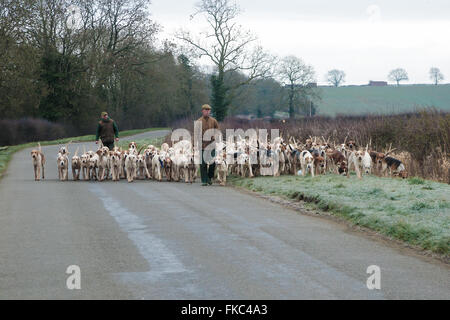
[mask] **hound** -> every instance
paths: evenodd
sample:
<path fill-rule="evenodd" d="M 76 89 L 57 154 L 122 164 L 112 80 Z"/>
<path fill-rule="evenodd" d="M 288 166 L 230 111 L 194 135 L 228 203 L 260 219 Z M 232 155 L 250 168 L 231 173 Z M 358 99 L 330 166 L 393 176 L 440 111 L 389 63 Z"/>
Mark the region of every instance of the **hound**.
<path fill-rule="evenodd" d="M 97 163 L 98 169 L 98 177 L 99 181 L 102 181 L 109 176 L 109 148 L 107 147 L 101 147 L 96 153 L 98 156 L 98 165 Z"/>
<path fill-rule="evenodd" d="M 127 156 L 128 158 L 129 152 L 128 150 L 121 152 L 121 161 L 120 174 L 120 178 L 122 179 L 126 178 L 126 170 L 125 163 Z"/>
<path fill-rule="evenodd" d="M 194 153 L 190 153 L 189 155 L 188 153 L 188 170 L 189 182 L 191 183 L 195 182 L 197 175 L 198 167 L 199 166 L 195 164 L 195 158 Z"/>
<path fill-rule="evenodd" d="M 360 150 L 351 153 L 348 160 L 349 164 L 348 165 L 348 171 L 350 171 L 353 165 L 358 178 L 361 179 L 362 177 L 361 172 L 363 169 L 363 164 L 364 152 Z M 349 177 L 349 174 L 347 174 L 347 177 Z"/>
<path fill-rule="evenodd" d="M 300 157 L 300 161 L 302 172 L 302 176 L 305 176 L 307 173 L 308 170 L 310 172 L 312 177 L 314 177 L 315 168 L 314 165 L 314 159 L 312 155 L 309 151 L 305 150 L 301 152 Z"/>
<path fill-rule="evenodd" d="M 80 160 L 80 169 L 82 173 L 82 179 L 85 180 L 89 180 L 89 160 L 90 158 L 88 153 L 85 152 L 81 155 Z"/>
<path fill-rule="evenodd" d="M 348 152 L 350 152 L 350 153 L 358 150 L 358 146 L 354 140 L 350 140 L 346 145 Z"/>
<path fill-rule="evenodd" d="M 154 148 L 150 148 L 150 146 L 145 150 L 144 151 L 144 155 L 146 166 L 149 176 L 150 180 L 152 177 L 152 165 L 153 151 L 156 149 L 152 146 Z"/>
<path fill-rule="evenodd" d="M 63 146 L 61 146 L 58 153 L 62 155 L 67 155 L 67 157 L 69 153 L 68 151 L 68 147 L 72 142 L 71 140 L 67 145 Z"/>
<path fill-rule="evenodd" d="M 156 150 L 153 156 L 152 161 L 152 174 L 153 178 L 159 181 L 162 181 L 162 174 L 161 170 L 163 167 L 163 163 L 165 155 L 164 151 L 162 154 L 160 151 Z"/>
<path fill-rule="evenodd" d="M 125 162 L 125 164 L 127 179 L 129 183 L 134 181 L 135 176 L 136 178 L 137 160 L 137 156 L 134 154 L 129 154 L 126 159 Z"/>
<path fill-rule="evenodd" d="M 243 177 L 247 176 L 246 175 L 246 171 L 248 171 L 249 175 L 249 177 L 253 177 L 252 165 L 250 163 L 250 158 L 248 154 L 246 153 L 242 153 L 238 155 L 237 160 L 237 173 Z"/>
<path fill-rule="evenodd" d="M 129 148 L 128 150 L 129 154 L 133 154 L 137 156 L 138 154 L 137 146 L 136 141 L 135 143 L 134 141 L 129 143 Z"/>
<path fill-rule="evenodd" d="M 368 175 L 369 174 L 371 174 L 372 163 L 372 159 L 369 153 L 366 148 L 366 150 L 364 153 L 363 159 L 362 162 L 362 166 L 364 170 L 364 173 Z"/>
<path fill-rule="evenodd" d="M 67 181 L 68 179 L 69 162 L 68 157 L 68 153 L 63 154 L 59 153 L 58 152 L 57 162 L 58 172 L 58 176 L 61 181 Z"/>
<path fill-rule="evenodd" d="M 329 165 L 330 164 L 329 168 L 336 171 L 337 174 L 343 174 L 347 175 L 348 171 L 347 165 L 347 161 L 343 153 L 337 150 L 328 153 L 328 159 L 330 159 Z"/>
<path fill-rule="evenodd" d="M 75 153 L 71 160 L 71 164 L 72 170 L 73 180 L 75 181 L 79 180 L 80 173 L 81 169 L 81 159 L 78 155 L 78 148 L 77 148 Z"/>
<path fill-rule="evenodd" d="M 161 150 L 165 152 L 168 152 L 169 146 L 167 143 L 163 143 L 161 146 Z"/>
<path fill-rule="evenodd" d="M 88 174 L 89 180 L 98 180 L 98 175 L 97 173 L 99 161 L 99 156 L 98 154 L 91 151 L 89 151 L 89 161 Z"/>
<path fill-rule="evenodd" d="M 323 156 L 321 156 L 321 152 L 317 150 L 314 150 L 314 152 L 312 154 L 314 161 L 315 174 L 317 175 L 324 174 L 326 169 L 325 160 Z"/>
<path fill-rule="evenodd" d="M 110 163 L 112 177 L 112 181 L 119 181 L 120 179 L 120 173 L 122 164 L 121 163 L 121 152 L 117 151 L 114 151 L 110 152 L 110 159 L 111 165 Z"/>
<path fill-rule="evenodd" d="M 176 166 L 173 162 L 172 158 L 169 153 L 166 153 L 162 164 L 167 181 L 175 180 L 175 176 L 178 172 L 178 168 Z"/>
<path fill-rule="evenodd" d="M 144 153 L 137 156 L 137 175 L 138 179 L 145 179 L 146 178 L 150 179 L 150 176 L 149 171 L 148 171 Z"/>
<path fill-rule="evenodd" d="M 178 150 L 173 159 L 173 179 L 176 181 L 180 181 L 181 176 L 185 177 L 184 178 L 187 183 L 189 178 L 188 173 L 187 171 L 189 162 L 187 157 L 183 150 L 178 148 Z M 166 158 L 165 162 L 167 160 L 167 156 Z"/>
<path fill-rule="evenodd" d="M 387 175 L 387 171 L 389 171 L 389 175 L 393 175 L 401 177 L 404 179 L 408 177 L 408 174 L 404 165 L 401 161 L 395 158 L 391 157 L 386 157 L 382 162 L 382 166 L 381 173 L 385 176 Z"/>
<path fill-rule="evenodd" d="M 35 149 L 31 151 L 31 154 L 34 171 L 35 181 L 39 181 L 40 179 L 41 171 L 42 169 L 42 179 L 44 179 L 44 173 L 45 157 L 43 153 L 39 142 L 38 144 L 38 150 Z"/>
<path fill-rule="evenodd" d="M 217 157 L 216 155 L 215 161 L 217 174 L 217 178 L 220 184 L 220 185 L 224 186 L 226 184 L 226 180 L 228 171 L 228 166 L 226 160 L 226 153 L 224 152 L 220 154 L 219 153 Z"/>
<path fill-rule="evenodd" d="M 382 170 L 382 164 L 385 158 L 386 158 L 386 154 L 384 153 L 372 151 L 369 154 L 372 160 L 374 171 L 378 174 L 380 174 Z"/>

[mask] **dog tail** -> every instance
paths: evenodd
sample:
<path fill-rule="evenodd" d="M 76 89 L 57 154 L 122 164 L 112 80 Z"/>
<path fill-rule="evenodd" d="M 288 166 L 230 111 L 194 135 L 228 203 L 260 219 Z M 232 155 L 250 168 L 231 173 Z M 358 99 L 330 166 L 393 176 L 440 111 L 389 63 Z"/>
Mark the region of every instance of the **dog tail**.
<path fill-rule="evenodd" d="M 141 154 L 141 152 L 145 147 L 145 145 L 143 146 L 139 149 L 138 154 Z"/>
<path fill-rule="evenodd" d="M 40 142 L 38 142 L 38 149 L 40 153 L 42 152 L 42 148 L 41 147 Z"/>
<path fill-rule="evenodd" d="M 78 153 L 79 149 L 79 148 L 78 146 L 75 152 L 74 157 L 76 157 Z"/>

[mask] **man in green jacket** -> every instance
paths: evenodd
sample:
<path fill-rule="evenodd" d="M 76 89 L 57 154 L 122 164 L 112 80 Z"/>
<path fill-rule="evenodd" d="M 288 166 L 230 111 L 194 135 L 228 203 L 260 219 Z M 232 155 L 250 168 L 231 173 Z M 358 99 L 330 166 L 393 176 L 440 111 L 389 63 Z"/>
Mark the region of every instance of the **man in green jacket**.
<path fill-rule="evenodd" d="M 111 150 L 114 148 L 114 141 L 119 141 L 119 132 L 116 124 L 114 120 L 110 119 L 107 112 L 101 112 L 101 119 L 98 123 L 96 134 L 96 143 L 97 145 L 100 137 L 103 145 L 107 147 Z"/>

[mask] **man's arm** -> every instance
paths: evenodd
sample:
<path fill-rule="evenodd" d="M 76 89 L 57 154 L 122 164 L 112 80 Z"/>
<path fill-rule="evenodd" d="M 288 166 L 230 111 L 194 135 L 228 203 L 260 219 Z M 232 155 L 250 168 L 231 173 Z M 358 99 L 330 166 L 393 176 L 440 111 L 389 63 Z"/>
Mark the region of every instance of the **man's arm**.
<path fill-rule="evenodd" d="M 119 131 L 115 121 L 114 120 L 113 125 L 115 135 L 115 139 L 116 137 L 118 140 L 119 136 Z"/>
<path fill-rule="evenodd" d="M 99 123 L 98 123 L 96 132 L 96 136 L 95 141 L 98 141 L 99 139 L 100 131 L 101 127 Z"/>

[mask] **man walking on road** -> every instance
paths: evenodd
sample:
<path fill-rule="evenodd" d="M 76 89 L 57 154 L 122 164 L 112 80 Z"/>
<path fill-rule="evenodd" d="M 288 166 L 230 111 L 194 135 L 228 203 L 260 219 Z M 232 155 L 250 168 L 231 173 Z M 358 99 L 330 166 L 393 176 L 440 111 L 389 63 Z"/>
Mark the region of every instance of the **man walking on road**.
<path fill-rule="evenodd" d="M 196 121 L 201 121 L 202 127 L 202 150 L 201 154 L 202 160 L 200 167 L 201 178 L 202 182 L 202 186 L 212 185 L 212 180 L 214 176 L 215 167 L 215 163 L 216 162 L 212 161 L 208 168 L 208 164 L 209 163 L 205 162 L 203 151 L 204 152 L 205 148 L 209 145 L 210 141 L 203 140 L 204 133 L 209 129 L 219 129 L 219 126 L 217 120 L 210 116 L 211 108 L 208 104 L 202 105 L 202 116 Z M 212 150 L 211 153 L 212 158 L 216 157 L 215 156 L 215 150 Z M 214 140 L 214 137 L 211 138 Z"/>
<path fill-rule="evenodd" d="M 114 148 L 114 141 L 119 141 L 119 132 L 116 124 L 114 120 L 110 119 L 107 112 L 101 112 L 101 119 L 98 123 L 96 134 L 96 143 L 97 145 L 100 137 L 103 145 L 107 147 L 111 150 Z"/>

